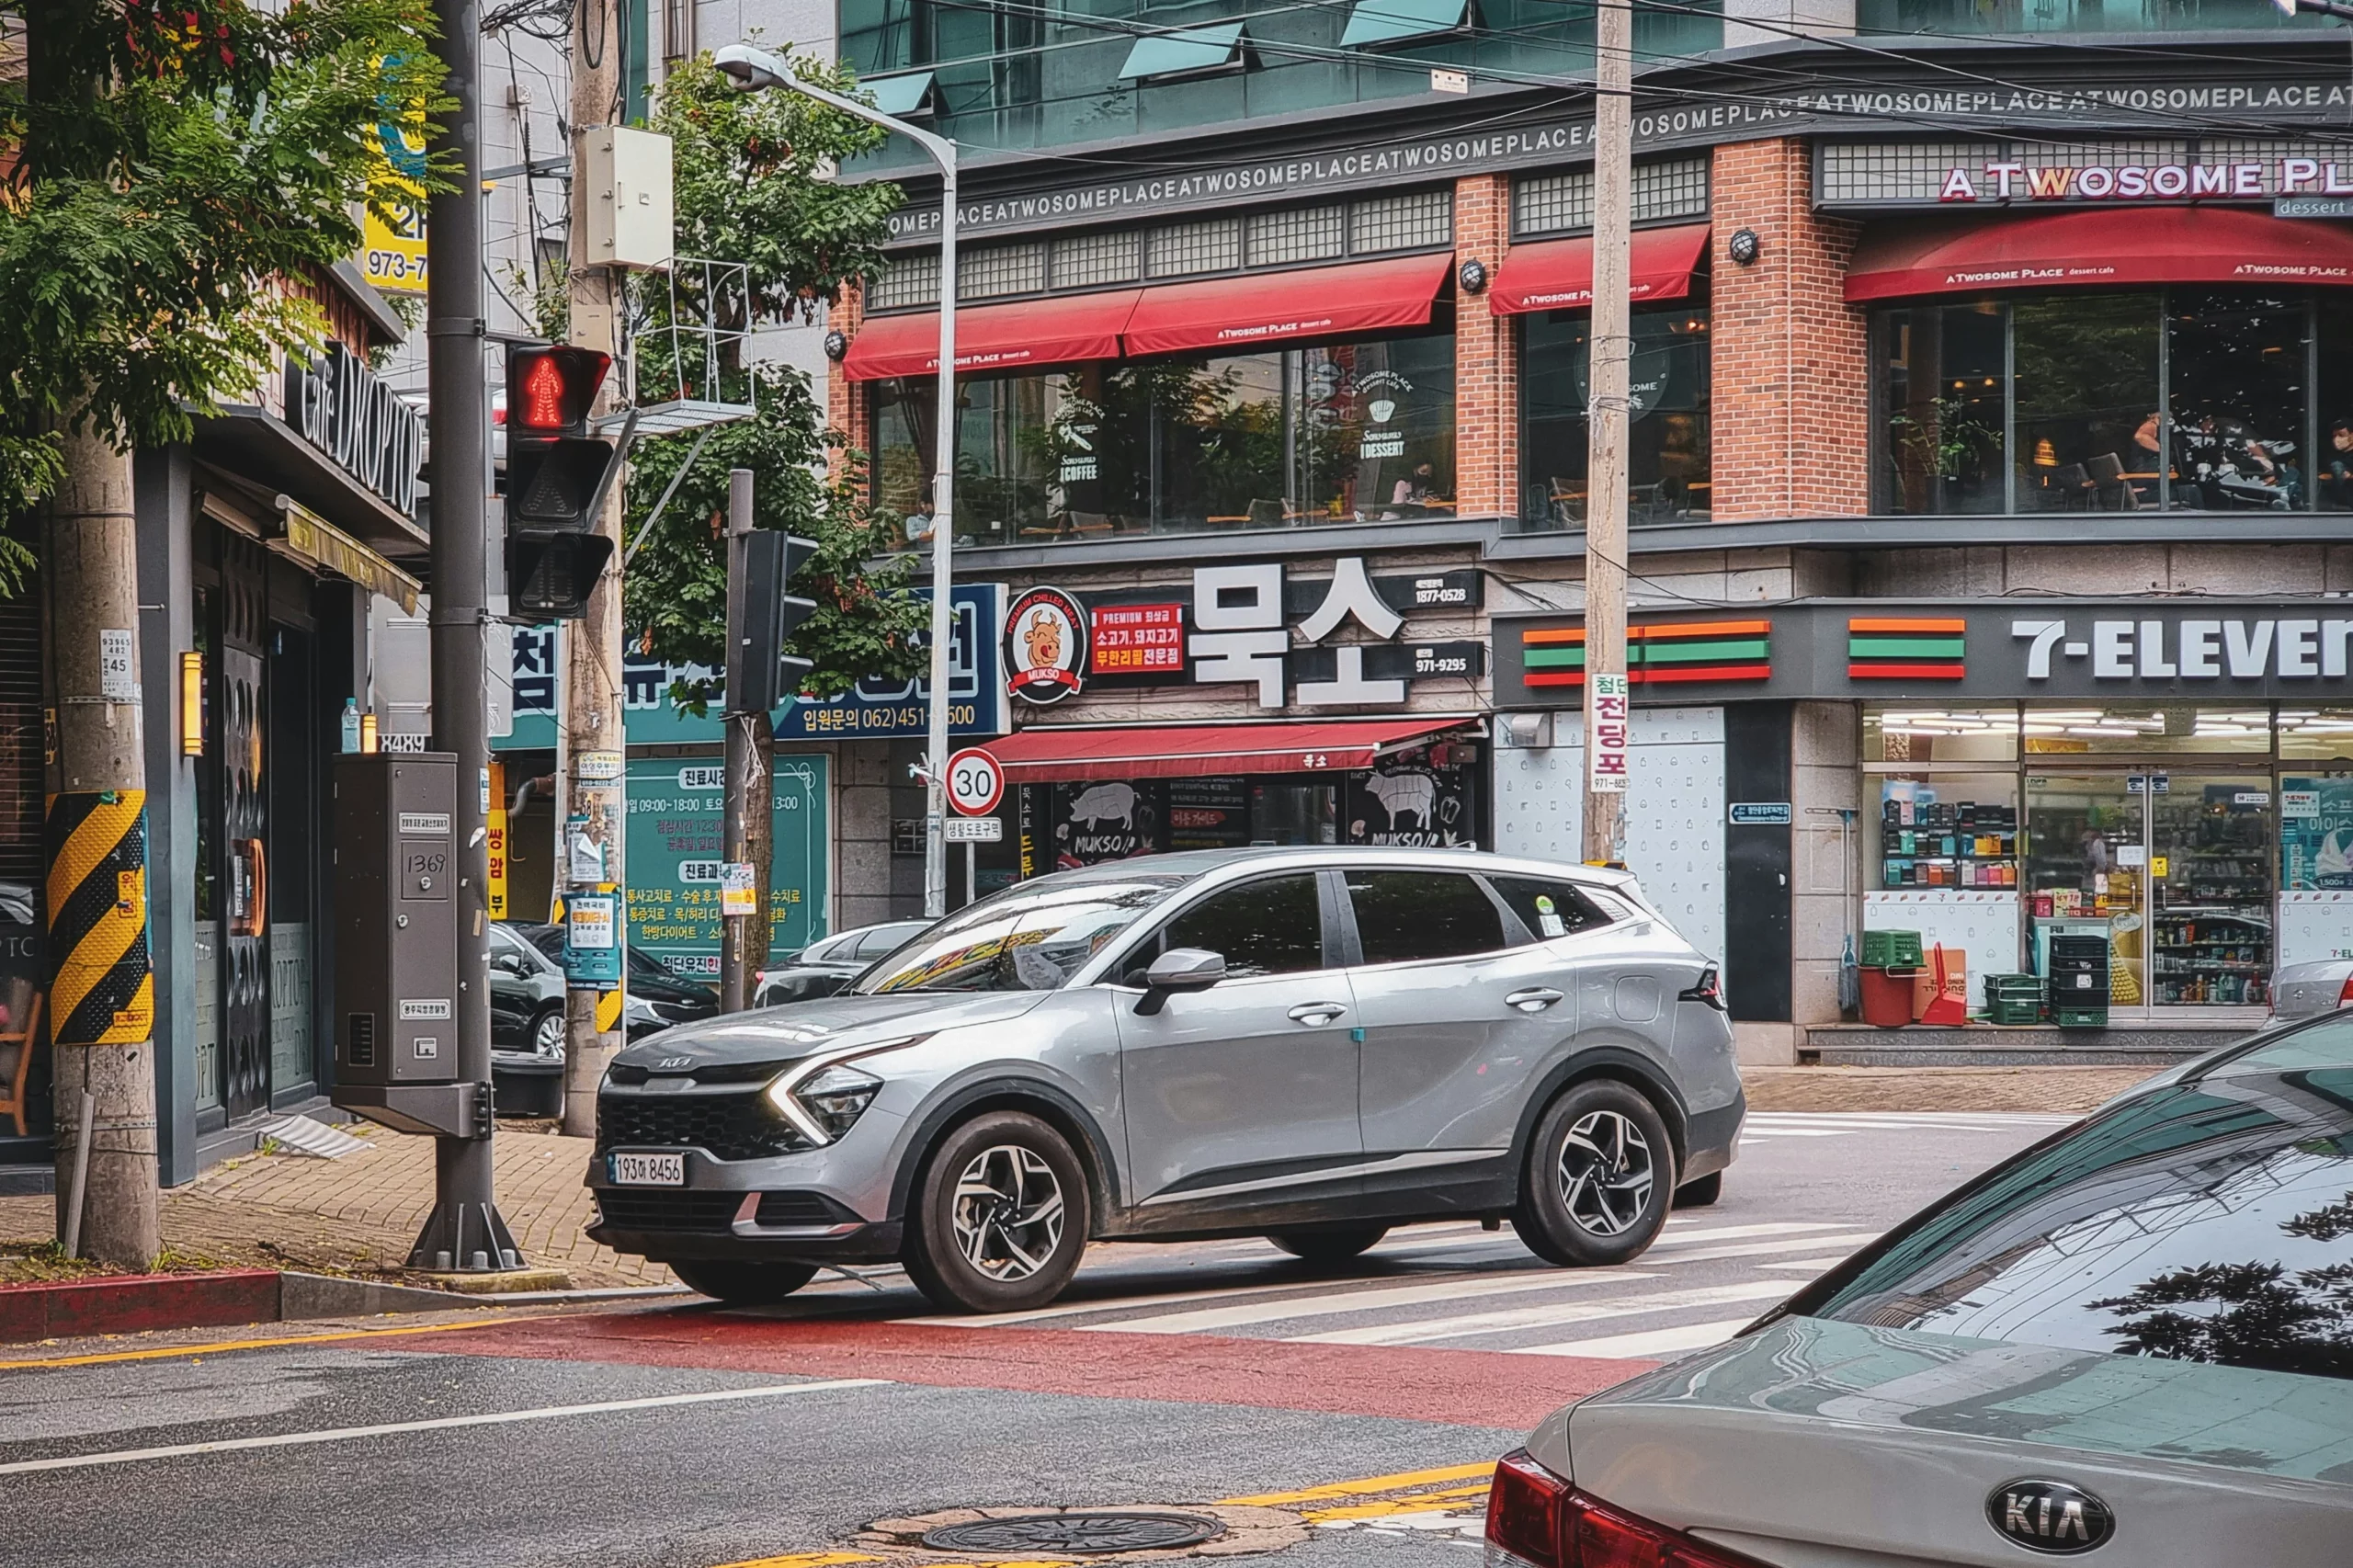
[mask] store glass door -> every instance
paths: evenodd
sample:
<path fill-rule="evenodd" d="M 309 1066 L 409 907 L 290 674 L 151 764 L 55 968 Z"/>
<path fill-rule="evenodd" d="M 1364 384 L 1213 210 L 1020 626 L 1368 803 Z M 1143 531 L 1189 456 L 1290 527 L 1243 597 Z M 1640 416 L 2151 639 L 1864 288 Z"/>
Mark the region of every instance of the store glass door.
<path fill-rule="evenodd" d="M 2261 775 L 2186 774 L 2154 771 L 2029 775 L 2027 780 L 2028 885 L 2031 968 L 2048 976 L 2050 944 L 2058 936 L 2105 936 L 2109 943 L 2110 1016 L 2146 1021 L 2155 1010 L 2263 1007 L 2274 961 L 2271 862 L 2274 804 L 2269 781 Z"/>
<path fill-rule="evenodd" d="M 2274 960 L 2272 856 L 2274 797 L 2267 777 L 2152 774 L 2145 778 L 2150 825 L 2152 1004 L 2162 1007 L 2248 1007 L 2267 1006 Z"/>
<path fill-rule="evenodd" d="M 2026 781 L 2028 849 L 2026 869 L 2030 938 L 2029 965 L 2034 972 L 2049 976 L 2051 942 L 2061 937 L 2105 936 L 2109 943 L 2109 1012 L 2142 1013 L 2147 999 L 2147 870 L 2149 862 L 2145 795 L 2122 772 L 2079 774 L 2029 774 Z"/>

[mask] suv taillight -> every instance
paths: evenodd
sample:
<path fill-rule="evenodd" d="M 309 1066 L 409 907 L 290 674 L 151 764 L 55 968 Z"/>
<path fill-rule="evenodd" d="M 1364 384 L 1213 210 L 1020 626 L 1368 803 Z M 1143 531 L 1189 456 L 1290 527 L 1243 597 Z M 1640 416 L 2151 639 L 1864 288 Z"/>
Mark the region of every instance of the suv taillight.
<path fill-rule="evenodd" d="M 1529 1568 L 1763 1568 L 1752 1559 L 1725 1551 L 1608 1506 L 1573 1489 L 1521 1450 L 1499 1461 L 1491 1490 L 1486 1526 L 1490 1566 L 1527 1564 Z"/>
<path fill-rule="evenodd" d="M 1682 1000 L 1700 1002 L 1721 1011 L 1725 1009 L 1718 966 L 1710 963 L 1703 970 L 1698 983 L 1677 994 Z"/>

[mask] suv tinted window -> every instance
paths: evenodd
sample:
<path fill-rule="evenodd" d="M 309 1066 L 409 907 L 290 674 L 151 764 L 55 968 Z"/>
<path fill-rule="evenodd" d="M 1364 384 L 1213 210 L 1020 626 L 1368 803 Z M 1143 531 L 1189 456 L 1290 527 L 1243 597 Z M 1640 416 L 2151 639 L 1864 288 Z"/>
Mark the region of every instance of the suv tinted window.
<path fill-rule="evenodd" d="M 872 960 L 885 956 L 911 939 L 924 928 L 920 924 L 898 924 L 874 928 L 864 935 L 856 944 L 855 958 L 861 960 Z M 846 959 L 853 957 L 846 951 L 840 956 Z"/>
<path fill-rule="evenodd" d="M 2148 1093 L 1995 1171 L 1876 1250 L 1847 1281 L 1836 1274 L 1790 1303 L 1802 1314 L 1929 1332 L 2353 1379 L 2353 1067 L 2340 1051 L 2336 1066 L 2194 1081 Z"/>
<path fill-rule="evenodd" d="M 1502 918 L 1493 901 L 1469 874 L 1447 872 L 1351 870 L 1346 878 L 1366 964 L 1451 957 L 1495 951 L 1507 946 Z"/>
<path fill-rule="evenodd" d="M 1488 878 L 1491 884 L 1540 941 L 1609 925 L 1611 918 L 1584 892 L 1567 881 L 1499 876 Z"/>
<path fill-rule="evenodd" d="M 1231 978 L 1309 971 L 1324 968 L 1320 915 L 1313 873 L 1301 873 L 1259 879 L 1222 891 L 1178 915 L 1164 930 L 1160 940 L 1139 963 L 1148 964 L 1150 956 L 1176 948 L 1198 948 L 1222 954 Z"/>

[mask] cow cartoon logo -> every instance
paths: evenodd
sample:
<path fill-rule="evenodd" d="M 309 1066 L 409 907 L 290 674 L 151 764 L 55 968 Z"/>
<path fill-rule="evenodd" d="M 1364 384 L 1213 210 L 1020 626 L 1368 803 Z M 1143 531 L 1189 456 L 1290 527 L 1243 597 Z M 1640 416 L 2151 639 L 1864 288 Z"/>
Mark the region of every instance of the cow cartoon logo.
<path fill-rule="evenodd" d="M 1010 608 L 1006 624 L 1010 692 L 1033 704 L 1049 704 L 1082 689 L 1088 635 L 1086 611 L 1072 596 L 1052 587 L 1035 587 L 1020 595 Z"/>

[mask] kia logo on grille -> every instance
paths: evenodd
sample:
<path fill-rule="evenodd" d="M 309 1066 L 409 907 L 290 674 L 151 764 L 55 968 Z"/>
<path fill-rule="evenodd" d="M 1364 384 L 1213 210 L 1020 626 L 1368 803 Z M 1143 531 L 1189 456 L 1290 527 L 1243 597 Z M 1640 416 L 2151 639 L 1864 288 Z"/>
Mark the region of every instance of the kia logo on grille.
<path fill-rule="evenodd" d="M 2089 1551 L 2105 1543 L 2114 1531 L 2114 1516 L 2107 1505 L 2088 1492 L 2069 1483 L 2029 1479 L 2012 1482 L 1995 1489 L 1987 1499 L 1989 1522 L 2005 1537 L 2030 1550 L 2054 1554 L 2073 1554 Z"/>

